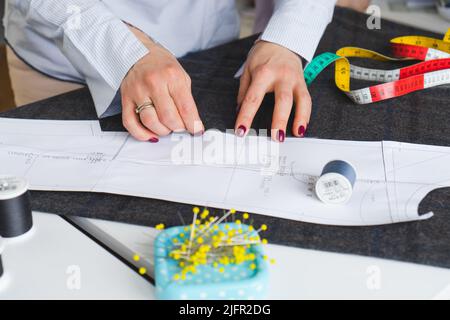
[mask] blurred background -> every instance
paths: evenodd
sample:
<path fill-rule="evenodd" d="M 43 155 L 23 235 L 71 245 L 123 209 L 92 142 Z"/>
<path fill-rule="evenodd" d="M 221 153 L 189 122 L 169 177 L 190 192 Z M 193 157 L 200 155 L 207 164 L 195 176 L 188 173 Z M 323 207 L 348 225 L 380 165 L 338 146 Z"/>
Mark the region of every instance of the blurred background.
<path fill-rule="evenodd" d="M 5 44 L 4 35 L 3 24 L 0 24 L 0 112 L 8 109 L 14 106 L 13 96 L 12 91 L 10 86 L 9 77 L 7 69 Z M 4 0 L 0 0 L 0 17 L 3 17 L 4 11 Z"/>

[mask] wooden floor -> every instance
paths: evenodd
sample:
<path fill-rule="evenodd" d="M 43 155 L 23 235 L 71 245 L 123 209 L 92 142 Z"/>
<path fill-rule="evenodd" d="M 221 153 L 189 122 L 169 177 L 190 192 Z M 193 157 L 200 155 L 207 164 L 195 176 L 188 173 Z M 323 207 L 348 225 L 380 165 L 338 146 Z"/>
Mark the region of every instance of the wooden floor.
<path fill-rule="evenodd" d="M 8 69 L 7 69 L 5 44 L 0 44 L 0 112 L 7 110 L 14 107 L 13 95 L 10 84 Z"/>

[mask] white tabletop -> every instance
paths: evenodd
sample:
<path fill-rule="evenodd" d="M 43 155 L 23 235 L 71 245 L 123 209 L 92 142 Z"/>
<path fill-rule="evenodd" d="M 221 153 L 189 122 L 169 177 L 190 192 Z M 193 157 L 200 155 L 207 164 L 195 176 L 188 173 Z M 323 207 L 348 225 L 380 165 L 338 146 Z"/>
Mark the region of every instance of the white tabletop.
<path fill-rule="evenodd" d="M 51 214 L 33 213 L 34 224 L 32 229 L 24 235 L 14 239 L 3 239 L 5 247 L 2 256 L 5 273 L 0 278 L 0 299 L 154 299 L 154 286 L 126 265 L 59 216 Z"/>
<path fill-rule="evenodd" d="M 34 213 L 34 225 L 32 230 L 24 236 L 14 239 L 6 239 L 4 251 L 2 255 L 5 273 L 0 279 L 0 299 L 155 299 L 155 289 L 152 284 L 123 262 L 57 215 Z M 450 270 L 366 257 L 332 253 L 268 244 L 265 249 L 267 255 L 277 261 L 270 269 L 270 299 L 450 299 Z M 83 227 L 118 255 L 138 267 L 145 267 L 151 274 L 153 267 L 153 240 L 158 232 L 152 228 L 85 218 L 73 218 L 75 223 Z M 133 260 L 135 253 L 142 257 L 139 263 Z"/>
<path fill-rule="evenodd" d="M 271 266 L 270 299 L 401 299 L 450 299 L 450 270 L 373 258 L 308 250 L 291 247 L 268 244 L 265 250 L 268 256 L 276 260 L 276 264 Z M 135 263 L 132 258 L 136 253 L 144 257 L 136 266 L 144 266 L 151 271 L 152 267 L 152 256 L 153 240 L 158 231 L 152 228 L 113 222 L 80 218 L 76 218 L 77 222 L 83 224 L 85 228 L 92 230 L 105 242 L 107 242 L 131 262 Z"/>

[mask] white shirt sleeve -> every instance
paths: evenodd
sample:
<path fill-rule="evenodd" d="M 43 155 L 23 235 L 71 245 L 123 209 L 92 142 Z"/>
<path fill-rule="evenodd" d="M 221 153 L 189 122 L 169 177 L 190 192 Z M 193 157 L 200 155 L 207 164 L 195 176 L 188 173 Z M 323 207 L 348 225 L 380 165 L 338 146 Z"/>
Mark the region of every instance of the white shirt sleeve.
<path fill-rule="evenodd" d="M 119 19 L 99 0 L 22 0 L 17 3 L 25 14 L 27 23 L 35 30 L 49 39 L 53 39 L 60 49 L 78 71 L 84 78 L 93 98 L 97 113 L 99 117 L 109 116 L 120 112 L 120 102 L 117 94 L 123 79 L 134 64 L 148 53 L 148 49 L 139 41 L 123 22 Z"/>
<path fill-rule="evenodd" d="M 315 52 L 327 26 L 331 21 L 333 16 L 336 0 L 276 0 L 273 14 L 261 37 L 261 40 L 276 43 L 289 49 L 309 61 L 313 59 Z"/>

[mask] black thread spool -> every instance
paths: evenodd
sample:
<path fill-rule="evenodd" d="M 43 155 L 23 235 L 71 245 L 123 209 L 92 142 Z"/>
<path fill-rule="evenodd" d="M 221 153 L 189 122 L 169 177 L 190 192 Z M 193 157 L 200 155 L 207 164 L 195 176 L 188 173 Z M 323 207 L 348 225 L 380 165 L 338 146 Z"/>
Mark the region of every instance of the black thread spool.
<path fill-rule="evenodd" d="M 31 208 L 28 190 L 28 185 L 25 179 L 11 176 L 0 176 L 0 237 L 7 238 L 17 237 L 24 234 L 31 229 L 33 224 Z"/>

